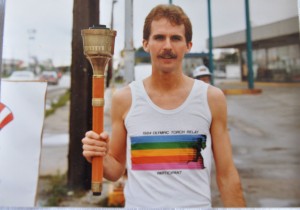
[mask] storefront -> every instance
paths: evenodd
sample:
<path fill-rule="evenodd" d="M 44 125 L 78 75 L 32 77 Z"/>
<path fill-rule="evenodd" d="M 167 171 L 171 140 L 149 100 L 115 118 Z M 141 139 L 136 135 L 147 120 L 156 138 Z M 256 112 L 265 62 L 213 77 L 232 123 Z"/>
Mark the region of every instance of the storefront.
<path fill-rule="evenodd" d="M 300 82 L 300 46 L 299 23 L 299 17 L 294 17 L 269 24 L 252 28 L 252 50 L 254 79 L 257 81 L 291 82 Z M 213 38 L 214 48 L 236 48 L 239 52 L 242 79 L 246 80 L 248 71 L 247 69 L 246 38 L 245 31 L 242 31 L 234 33 L 216 37 Z"/>

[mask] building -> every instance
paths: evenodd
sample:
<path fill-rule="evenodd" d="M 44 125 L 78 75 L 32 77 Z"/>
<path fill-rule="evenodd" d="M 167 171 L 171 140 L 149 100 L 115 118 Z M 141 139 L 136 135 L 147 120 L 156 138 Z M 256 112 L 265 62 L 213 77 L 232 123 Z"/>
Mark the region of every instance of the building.
<path fill-rule="evenodd" d="M 257 81 L 293 82 L 300 82 L 300 45 L 299 24 L 299 20 L 298 16 L 269 24 L 255 27 L 253 27 L 251 32 L 252 40 L 252 50 L 254 79 Z M 246 30 L 219 36 L 213 38 L 214 49 L 219 48 L 233 48 L 238 49 L 239 55 L 239 61 L 242 79 L 245 80 L 248 72 L 246 63 L 247 61 L 246 34 Z"/>

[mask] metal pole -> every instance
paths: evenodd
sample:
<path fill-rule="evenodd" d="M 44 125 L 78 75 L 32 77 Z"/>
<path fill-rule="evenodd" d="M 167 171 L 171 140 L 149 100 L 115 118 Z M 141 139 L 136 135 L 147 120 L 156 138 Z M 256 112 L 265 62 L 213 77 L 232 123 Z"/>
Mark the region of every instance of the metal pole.
<path fill-rule="evenodd" d="M 2 70 L 2 55 L 3 41 L 3 37 L 4 25 L 5 9 L 5 0 L 0 0 L 0 90 L 1 90 L 1 86 Z M 0 92 L 0 102 L 1 100 L 1 91 Z"/>
<path fill-rule="evenodd" d="M 111 15 L 111 30 L 115 29 L 114 28 L 114 4 L 117 3 L 117 0 L 113 0 L 112 2 Z"/>
<path fill-rule="evenodd" d="M 254 87 L 253 73 L 252 58 L 252 47 L 251 30 L 249 6 L 249 1 L 247 0 L 245 0 L 245 6 L 246 12 L 245 10 L 246 16 L 246 31 L 247 49 L 247 58 L 248 76 L 248 87 L 249 89 L 253 89 Z"/>
<path fill-rule="evenodd" d="M 214 71 L 213 54 L 213 45 L 212 32 L 211 15 L 211 1 L 209 0 L 207 1 L 208 9 L 208 18 L 209 34 L 209 69 L 212 75 L 211 78 L 211 84 L 214 85 Z"/>
<path fill-rule="evenodd" d="M 134 73 L 133 75 L 134 69 L 134 61 L 135 57 L 134 56 L 133 37 L 133 0 L 125 0 L 125 40 L 124 57 L 125 75 L 126 83 L 130 83 L 134 78 Z"/>
<path fill-rule="evenodd" d="M 111 76 L 111 82 L 113 89 L 115 86 L 115 79 L 114 64 L 113 66 L 114 61 L 113 56 L 112 57 L 109 64 L 110 66 Z M 114 6 L 116 2 L 117 4 L 117 0 L 113 0 L 112 2 L 111 15 L 111 30 L 114 30 Z M 106 83 L 107 81 L 106 87 L 108 87 L 110 83 L 109 80 L 110 78 L 107 78 L 107 79 Z"/>
<path fill-rule="evenodd" d="M 169 4 L 173 4 L 172 0 L 169 0 Z"/>

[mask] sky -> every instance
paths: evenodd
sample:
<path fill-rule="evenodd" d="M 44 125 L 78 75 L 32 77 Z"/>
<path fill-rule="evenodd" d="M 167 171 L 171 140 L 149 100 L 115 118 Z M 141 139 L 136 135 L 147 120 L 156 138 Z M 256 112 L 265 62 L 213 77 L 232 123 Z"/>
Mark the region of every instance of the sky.
<path fill-rule="evenodd" d="M 25 62 L 32 61 L 32 57 L 36 57 L 41 62 L 51 59 L 55 66 L 64 65 L 70 65 L 71 61 L 72 20 L 73 0 L 6 0 L 3 47 L 3 59 L 19 59 Z M 244 0 L 211 0 L 212 16 L 212 30 L 213 36 L 217 36 L 238 31 L 245 29 L 245 11 Z M 298 0 L 249 0 L 250 6 L 250 17 L 252 26 L 257 26 L 296 16 L 298 15 Z M 206 42 L 208 35 L 207 0 L 173 0 L 173 4 L 181 6 L 190 18 L 193 26 L 193 47 L 191 52 L 208 52 Z M 168 4 L 170 0 L 133 0 L 133 33 L 134 47 L 137 48 L 141 47 L 142 39 L 142 34 L 144 19 L 151 9 L 158 4 Z M 114 61 L 119 62 L 120 52 L 124 47 L 124 26 L 125 28 L 124 14 L 125 0 L 118 0 L 114 7 L 114 28 L 117 32 L 115 47 Z M 111 26 L 111 20 L 112 0 L 100 0 L 100 23 Z"/>

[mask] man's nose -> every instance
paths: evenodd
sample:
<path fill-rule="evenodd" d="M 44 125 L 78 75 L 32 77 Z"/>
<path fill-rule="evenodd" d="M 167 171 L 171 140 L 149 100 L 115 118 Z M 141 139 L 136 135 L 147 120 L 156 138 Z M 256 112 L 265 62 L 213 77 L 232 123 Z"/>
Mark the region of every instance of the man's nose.
<path fill-rule="evenodd" d="M 170 38 L 166 38 L 165 41 L 164 45 L 164 49 L 171 49 L 172 47 L 171 39 Z"/>

